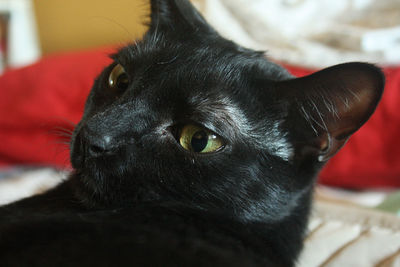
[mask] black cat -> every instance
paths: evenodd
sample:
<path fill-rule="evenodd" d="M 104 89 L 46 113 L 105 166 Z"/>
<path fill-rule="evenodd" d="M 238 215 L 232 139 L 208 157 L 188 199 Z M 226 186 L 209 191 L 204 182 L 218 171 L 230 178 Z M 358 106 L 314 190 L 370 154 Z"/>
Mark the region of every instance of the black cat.
<path fill-rule="evenodd" d="M 351 63 L 334 66 L 302 78 L 294 78 L 283 68 L 265 59 L 263 53 L 243 48 L 219 36 L 186 0 L 152 0 L 150 28 L 142 40 L 126 47 L 113 56 L 114 61 L 97 79 L 87 101 L 83 118 L 76 128 L 71 141 L 71 161 L 75 170 L 68 180 L 53 190 L 0 208 L 0 261 L 2 266 L 243 266 L 293 266 L 300 251 L 309 214 L 315 177 L 323 164 L 341 148 L 352 134 L 364 124 L 376 108 L 384 87 L 384 76 L 376 66 L 362 63 Z"/>

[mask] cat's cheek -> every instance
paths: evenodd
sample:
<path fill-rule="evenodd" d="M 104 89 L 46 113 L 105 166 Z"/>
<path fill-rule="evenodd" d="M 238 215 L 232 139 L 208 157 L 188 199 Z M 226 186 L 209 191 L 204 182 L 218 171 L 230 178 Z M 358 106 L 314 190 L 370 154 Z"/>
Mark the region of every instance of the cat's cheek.
<path fill-rule="evenodd" d="M 83 167 L 84 161 L 84 157 L 82 147 L 82 141 L 79 132 L 79 125 L 78 125 L 75 130 L 71 140 L 71 149 L 70 156 L 72 167 L 75 169 L 79 169 Z"/>

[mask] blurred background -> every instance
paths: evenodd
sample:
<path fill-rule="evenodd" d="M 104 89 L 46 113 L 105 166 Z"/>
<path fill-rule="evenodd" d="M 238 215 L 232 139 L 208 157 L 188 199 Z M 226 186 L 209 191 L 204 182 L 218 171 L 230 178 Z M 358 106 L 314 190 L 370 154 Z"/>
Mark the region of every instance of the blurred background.
<path fill-rule="evenodd" d="M 39 0 L 0 0 L 0 51 L 1 65 L 0 70 L 6 66 L 17 67 L 31 63 L 43 56 L 54 53 L 61 52 L 79 50 L 131 41 L 141 36 L 145 29 L 142 22 L 146 19 L 148 12 L 148 3 L 144 0 L 115 0 L 111 1 L 103 0 L 87 0 L 83 1 L 77 0 L 66 1 L 60 0 L 45 1 Z"/>
<path fill-rule="evenodd" d="M 223 35 L 245 46 L 257 49 L 268 50 L 271 57 L 277 60 L 303 66 L 318 67 L 351 60 L 367 61 L 392 65 L 400 62 L 400 2 L 396 0 L 339 0 L 334 2 L 325 0 L 193 0 L 210 23 Z M 145 30 L 143 24 L 149 11 L 148 1 L 144 0 L 87 0 L 83 1 L 77 0 L 64 1 L 60 0 L 45 1 L 37 0 L 0 0 L 0 71 L 7 66 L 16 67 L 34 62 L 41 56 L 59 52 L 79 50 L 102 46 L 119 44 L 139 38 Z"/>

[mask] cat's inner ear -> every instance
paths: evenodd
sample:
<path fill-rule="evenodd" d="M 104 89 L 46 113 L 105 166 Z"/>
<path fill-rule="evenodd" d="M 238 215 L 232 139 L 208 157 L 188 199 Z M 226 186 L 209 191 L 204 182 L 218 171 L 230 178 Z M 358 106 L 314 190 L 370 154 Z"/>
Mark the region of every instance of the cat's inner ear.
<path fill-rule="evenodd" d="M 151 0 L 150 5 L 151 3 L 150 27 L 149 32 L 151 33 L 164 32 L 162 33 L 174 32 L 177 34 L 199 32 L 199 31 L 208 32 L 214 32 L 214 31 L 205 20 L 202 16 L 190 2 L 189 0 Z"/>
<path fill-rule="evenodd" d="M 372 65 L 363 63 L 349 63 L 333 66 L 304 77 L 281 82 L 277 84 L 277 92 L 288 102 L 288 119 L 287 124 L 290 130 L 295 150 L 295 156 L 300 157 L 311 154 L 317 156 L 319 161 L 325 161 L 332 157 L 346 142 L 350 136 L 356 131 L 367 121 L 374 111 L 382 95 L 384 86 L 384 76 L 380 69 Z"/>

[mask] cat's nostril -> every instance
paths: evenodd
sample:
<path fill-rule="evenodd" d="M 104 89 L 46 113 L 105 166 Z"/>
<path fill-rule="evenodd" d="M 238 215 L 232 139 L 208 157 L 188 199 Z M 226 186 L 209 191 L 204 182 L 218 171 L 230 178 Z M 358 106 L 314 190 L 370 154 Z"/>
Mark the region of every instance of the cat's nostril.
<path fill-rule="evenodd" d="M 107 150 L 105 147 L 103 147 L 96 145 L 90 145 L 88 148 L 88 150 L 89 154 L 93 156 L 97 156 L 102 154 L 108 151 Z"/>
<path fill-rule="evenodd" d="M 109 153 L 113 148 L 113 138 L 107 134 L 103 135 L 92 131 L 86 127 L 82 129 L 82 132 L 84 137 L 84 141 L 86 149 L 87 156 L 92 157 L 98 157 Z"/>
<path fill-rule="evenodd" d="M 110 136 L 106 135 L 102 136 L 98 135 L 89 135 L 91 136 L 87 136 L 88 143 L 88 147 L 87 145 L 89 155 L 95 157 L 108 153 L 112 150 L 113 146 L 112 139 Z"/>

